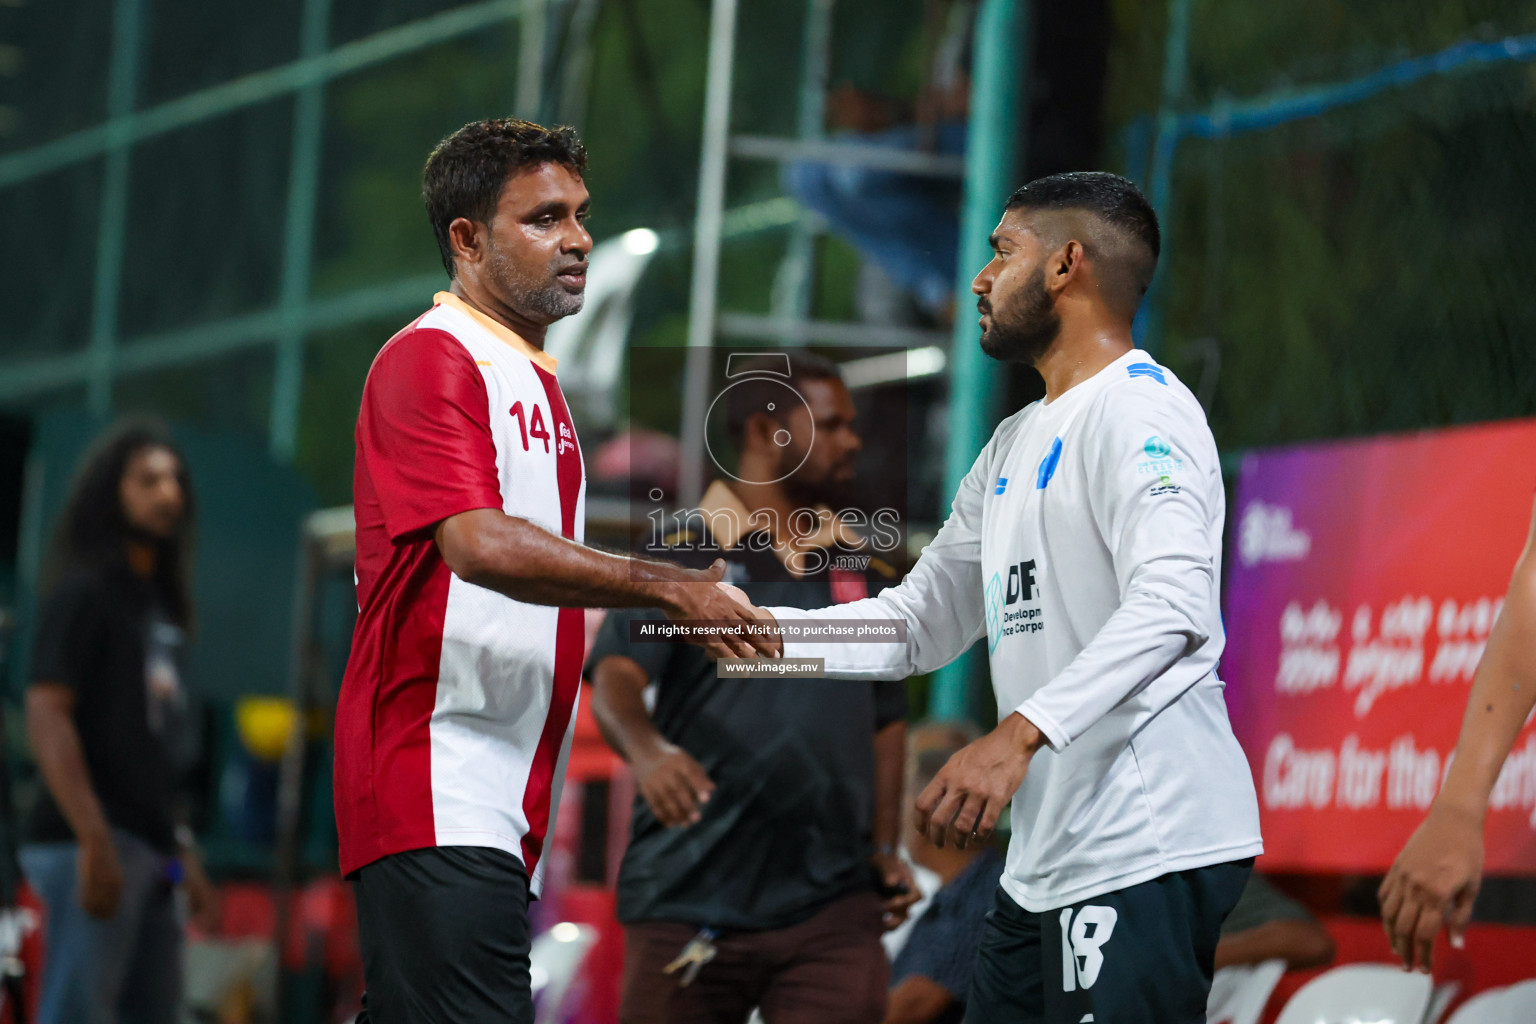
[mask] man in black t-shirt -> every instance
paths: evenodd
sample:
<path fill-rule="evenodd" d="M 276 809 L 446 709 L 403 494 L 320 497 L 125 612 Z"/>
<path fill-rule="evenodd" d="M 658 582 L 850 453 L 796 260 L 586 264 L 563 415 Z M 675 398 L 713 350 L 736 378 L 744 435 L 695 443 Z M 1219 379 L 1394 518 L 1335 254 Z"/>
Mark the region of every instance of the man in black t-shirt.
<path fill-rule="evenodd" d="M 743 1024 L 757 1005 L 774 1024 L 881 1021 L 889 968 L 879 941 L 883 928 L 897 925 L 916 896 L 909 869 L 897 856 L 906 713 L 904 683 L 830 683 L 822 679 L 723 678 L 701 649 L 680 642 L 644 640 L 642 626 L 659 618 L 647 610 L 610 612 L 589 659 L 596 717 L 607 739 L 634 769 L 639 792 L 618 886 L 618 915 L 626 929 L 626 958 L 620 1019 L 625 1024 Z M 728 426 L 741 457 L 730 486 L 717 481 L 676 531 L 647 546 L 649 553 L 703 566 L 723 557 L 731 580 L 759 604 L 780 601 L 808 608 L 865 597 L 901 575 L 827 507 L 850 481 L 861 440 L 853 430 L 853 400 L 832 363 L 797 354 L 779 377 L 760 373 L 726 389 Z M 666 969 L 686 952 L 700 967 Z M 654 683 L 654 707 L 648 711 L 643 693 Z"/>
<path fill-rule="evenodd" d="M 154 425 L 130 422 L 109 433 L 86 458 L 58 524 L 52 581 L 39 610 L 31 678 L 25 700 L 28 738 L 44 784 L 28 821 L 20 856 L 27 879 L 45 906 L 47 943 L 38 1018 L 42 1023 L 179 1020 L 182 929 L 173 898 L 175 884 L 184 882 L 192 911 L 211 924 L 212 892 L 185 829 L 174 816 L 178 729 L 184 717 L 185 697 L 179 678 L 179 650 L 191 610 L 184 575 L 191 500 L 184 460 Z"/>

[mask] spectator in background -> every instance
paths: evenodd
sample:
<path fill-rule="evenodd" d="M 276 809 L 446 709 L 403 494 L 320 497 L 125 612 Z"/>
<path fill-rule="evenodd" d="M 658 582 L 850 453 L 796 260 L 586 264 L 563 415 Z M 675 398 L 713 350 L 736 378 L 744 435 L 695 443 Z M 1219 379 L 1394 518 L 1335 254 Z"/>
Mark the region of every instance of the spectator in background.
<path fill-rule="evenodd" d="M 213 894 L 176 806 L 178 750 L 186 703 L 180 677 L 180 653 L 193 611 L 187 584 L 194 505 L 185 463 L 166 433 L 152 422 L 127 421 L 114 428 L 86 455 L 58 524 L 48 583 L 38 618 L 31 678 L 25 699 L 27 735 L 44 783 L 30 817 L 20 857 L 25 875 L 45 907 L 47 943 L 39 1015 L 42 1024 L 100 1024 L 120 1020 L 174 1022 L 180 1015 L 182 928 L 172 893 L 181 882 L 193 913 L 211 925 Z"/>
<path fill-rule="evenodd" d="M 890 281 L 912 297 L 920 311 L 932 320 L 952 319 L 958 240 L 959 185 L 955 179 L 907 174 L 856 165 L 793 162 L 784 168 L 784 191 L 827 220 L 833 232 L 848 240 L 868 263 L 878 267 Z M 970 50 L 977 0 L 930 0 L 925 4 L 924 39 L 933 42 L 927 54 L 928 79 L 917 101 L 911 104 L 866 93 L 845 85 L 828 95 L 828 113 L 832 128 L 846 132 L 843 141 L 856 141 L 870 147 L 956 156 L 965 152 Z M 888 314 L 862 308 L 865 320 L 897 319 Z M 860 287 L 861 298 L 880 290 Z"/>
<path fill-rule="evenodd" d="M 908 324 L 914 317 L 947 326 L 952 321 L 957 282 L 960 182 L 952 177 L 919 176 L 851 164 L 801 162 L 784 165 L 784 192 L 826 219 L 830 230 L 853 246 L 864 260 L 855 297 L 859 318 L 867 322 Z M 1020 36 L 1011 45 L 1026 72 L 1016 148 L 1026 179 L 1099 164 L 1109 39 L 1114 29 L 1106 0 L 1081 0 L 1071 5 L 1038 5 L 1019 24 Z M 838 141 L 894 150 L 960 157 L 967 149 L 973 46 L 979 0 L 925 0 L 922 25 L 924 81 L 914 101 L 881 96 L 844 84 L 827 94 L 827 120 Z"/>
<path fill-rule="evenodd" d="M 618 882 L 618 917 L 625 924 L 626 951 L 620 1019 L 623 1024 L 744 1024 L 755 1005 L 772 1024 L 881 1021 L 889 966 L 879 941 L 883 928 L 897 925 L 916 896 L 908 869 L 895 853 L 900 827 L 906 703 L 904 682 L 837 683 L 801 678 L 725 678 L 703 651 L 679 642 L 636 642 L 629 625 L 660 618 L 649 611 L 615 609 L 608 614 L 589 660 L 595 718 L 609 743 L 632 766 L 639 793 Z M 727 427 L 740 456 L 732 482 L 716 481 L 674 533 L 650 542 L 645 553 L 701 566 L 723 557 L 727 575 L 756 600 L 780 600 L 808 607 L 865 596 L 897 575 L 826 510 L 845 497 L 861 442 L 853 427 L 854 405 L 835 365 L 805 352 L 743 367 L 741 382 L 728 388 Z M 851 565 L 862 549 L 868 569 L 840 568 L 832 560 L 845 555 Z M 644 692 L 654 683 L 654 703 L 648 708 Z"/>
<path fill-rule="evenodd" d="M 1250 877 L 1234 908 L 1223 924 L 1215 955 L 1215 969 L 1231 966 L 1258 964 L 1271 959 L 1284 959 L 1288 970 L 1298 970 L 1327 965 L 1333 961 L 1335 949 L 1333 940 L 1321 923 L 1302 906 L 1282 893 L 1257 872 Z"/>
<path fill-rule="evenodd" d="M 939 847 L 925 840 L 909 845 L 908 854 L 917 866 L 935 874 L 942 885 L 929 898 L 894 960 L 885 1024 L 957 1024 L 962 1020 L 984 919 L 991 905 L 1005 863 L 993 846 Z M 909 741 L 908 793 L 920 793 L 952 756 L 977 737 L 975 731 L 954 724 L 936 723 L 913 728 Z"/>

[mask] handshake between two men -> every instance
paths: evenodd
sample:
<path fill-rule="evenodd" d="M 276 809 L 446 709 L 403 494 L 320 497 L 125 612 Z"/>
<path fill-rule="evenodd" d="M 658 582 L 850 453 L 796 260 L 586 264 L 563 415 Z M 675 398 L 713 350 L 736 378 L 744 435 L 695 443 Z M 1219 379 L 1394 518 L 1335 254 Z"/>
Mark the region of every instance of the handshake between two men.
<path fill-rule="evenodd" d="M 1025 777 L 1034 754 L 1045 744 L 1045 737 L 1034 724 L 1016 712 L 1004 717 L 996 729 L 955 753 L 918 794 L 912 805 L 912 825 L 936 846 L 963 849 L 989 842 L 1001 815 Z M 686 608 L 667 608 L 668 619 L 687 628 L 676 636 L 702 647 L 709 656 L 719 659 L 782 657 L 784 633 L 773 613 L 754 605 L 741 589 L 723 581 L 725 563 L 719 559 L 706 570 L 688 570 L 713 583 L 711 588 L 687 585 L 693 603 Z"/>
<path fill-rule="evenodd" d="M 684 601 L 675 602 L 665 610 L 669 619 L 687 628 L 677 636 L 703 648 L 710 657 L 718 659 L 752 658 L 763 657 L 774 658 L 782 656 L 782 642 L 777 623 L 771 613 L 754 605 L 742 589 L 724 581 L 726 562 L 719 558 L 707 569 L 699 571 L 702 579 L 714 585 L 707 588 L 694 584 L 684 588 L 691 592 Z"/>

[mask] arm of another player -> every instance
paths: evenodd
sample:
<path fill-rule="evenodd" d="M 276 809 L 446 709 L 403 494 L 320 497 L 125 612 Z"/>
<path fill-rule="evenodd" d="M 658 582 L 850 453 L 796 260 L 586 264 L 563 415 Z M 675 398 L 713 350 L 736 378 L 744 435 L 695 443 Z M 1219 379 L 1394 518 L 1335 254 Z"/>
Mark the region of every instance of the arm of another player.
<path fill-rule="evenodd" d="M 633 769 L 638 789 L 659 822 L 670 828 L 699 822 L 702 805 L 709 801 L 715 785 L 691 754 L 664 739 L 644 706 L 643 693 L 650 680 L 647 671 L 630 657 L 614 654 L 598 658 L 591 674 L 594 687 L 593 714 L 606 741 Z"/>
<path fill-rule="evenodd" d="M 366 381 L 357 430 L 357 457 L 379 507 L 391 540 L 430 534 L 450 569 L 463 580 L 526 602 L 567 607 L 648 606 L 663 608 L 672 618 L 745 622 L 751 615 L 715 586 L 724 576 L 723 561 L 703 571 L 607 554 L 556 534 L 528 520 L 504 514 L 488 394 L 483 377 L 467 350 L 448 333 L 426 328 L 394 340 L 379 353 Z M 716 657 L 752 654 L 749 640 L 717 634 L 704 645 Z"/>
<path fill-rule="evenodd" d="M 787 657 L 824 659 L 826 676 L 845 679 L 898 680 L 930 671 L 954 660 L 985 632 L 980 537 L 982 507 L 997 441 L 996 433 L 957 489 L 950 516 L 901 583 L 871 598 L 814 610 L 780 607 L 756 610 L 764 620 L 778 624 L 811 620 L 850 622 L 905 622 L 906 642 L 852 643 L 824 641 L 786 642 L 782 653 Z"/>
<path fill-rule="evenodd" d="M 733 623 L 757 622 L 752 611 L 719 585 L 724 576 L 725 562 L 717 559 L 707 570 L 694 570 L 675 564 L 610 554 L 558 536 L 529 521 L 504 514 L 498 509 L 484 508 L 457 513 L 438 524 L 433 535 L 449 568 L 463 580 L 529 603 L 573 607 L 658 607 L 673 619 Z M 771 652 L 777 645 L 768 637 L 722 634 L 704 646 L 714 657 L 738 657 Z"/>
<path fill-rule="evenodd" d="M 1434 937 L 1443 924 L 1455 946 L 1461 944 L 1480 885 L 1483 861 L 1483 829 L 1490 796 L 1504 762 L 1536 704 L 1536 509 L 1525 548 L 1516 564 L 1504 604 L 1475 675 L 1452 764 L 1428 814 L 1400 852 L 1379 891 L 1384 924 L 1395 951 L 1409 970 L 1416 965 L 1429 971 Z"/>

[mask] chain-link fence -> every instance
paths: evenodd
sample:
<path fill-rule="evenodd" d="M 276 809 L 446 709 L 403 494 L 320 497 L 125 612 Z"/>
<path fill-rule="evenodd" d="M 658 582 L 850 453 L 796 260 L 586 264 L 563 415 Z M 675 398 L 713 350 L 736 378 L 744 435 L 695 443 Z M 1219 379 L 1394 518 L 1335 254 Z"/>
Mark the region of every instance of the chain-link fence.
<path fill-rule="evenodd" d="M 1189 11 L 1186 67 L 1168 67 L 1181 0 L 1169 4 L 1161 73 L 1176 93 L 1158 118 L 1126 106 L 1126 162 L 1160 202 L 1167 246 L 1144 335 L 1202 396 L 1224 449 L 1536 414 L 1536 238 L 1528 229 L 1536 204 L 1536 6 L 1529 3 L 1347 4 L 1315 0 L 1287 5 L 1194 3 Z M 1150 53 L 1126 52 L 1145 83 L 1154 74 Z M 1124 73 L 1121 97 L 1137 75 Z"/>

